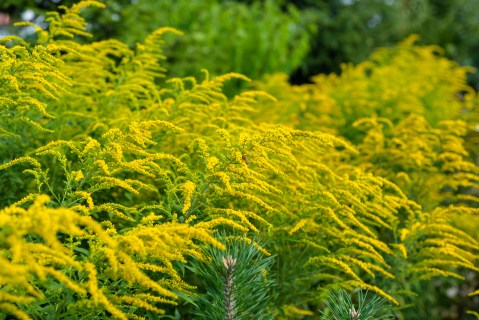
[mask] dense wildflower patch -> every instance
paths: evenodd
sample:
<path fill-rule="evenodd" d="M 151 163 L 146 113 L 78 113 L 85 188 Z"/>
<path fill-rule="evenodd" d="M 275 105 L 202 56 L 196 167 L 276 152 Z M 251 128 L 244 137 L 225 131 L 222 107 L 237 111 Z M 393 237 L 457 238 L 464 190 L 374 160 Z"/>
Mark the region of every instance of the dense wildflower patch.
<path fill-rule="evenodd" d="M 276 302 L 268 307 L 267 315 L 291 319 L 313 314 L 331 289 L 361 287 L 377 293 L 395 305 L 401 305 L 414 294 L 413 284 L 434 278 L 461 277 L 461 268 L 477 272 L 478 236 L 460 225 L 460 217 L 467 216 L 477 224 L 477 166 L 471 161 L 467 141 L 477 110 L 477 99 L 464 80 L 468 70 L 437 55 L 435 47 L 418 47 L 410 38 L 395 48 L 377 51 L 370 60 L 356 66 L 346 65 L 341 75 L 317 76 L 312 85 L 290 86 L 283 75 L 275 75 L 230 98 L 223 93 L 224 84 L 231 79 L 250 80 L 239 74 L 231 73 L 211 78 L 206 70 L 203 78 L 167 78 L 162 67 L 161 36 L 166 32 L 180 33 L 172 29 L 159 29 L 133 49 L 116 40 L 88 43 L 77 42 L 78 36 L 88 36 L 79 10 L 87 6 L 103 6 L 98 1 L 83 1 L 62 13 L 50 14 L 48 30 L 37 28 L 37 41 L 31 44 L 17 38 L 4 38 L 0 51 L 0 150 L 2 162 L 0 166 L 0 260 L 1 312 L 23 319 L 40 318 L 53 314 L 60 318 L 100 318 L 137 319 L 190 310 L 182 305 L 193 298 L 202 284 L 184 269 L 192 262 L 209 261 L 208 252 L 225 249 L 225 233 L 250 242 L 260 236 L 266 242 L 250 250 L 275 257 L 267 262 L 264 279 L 273 278 Z M 229 283 L 233 283 L 231 266 L 227 264 Z"/>

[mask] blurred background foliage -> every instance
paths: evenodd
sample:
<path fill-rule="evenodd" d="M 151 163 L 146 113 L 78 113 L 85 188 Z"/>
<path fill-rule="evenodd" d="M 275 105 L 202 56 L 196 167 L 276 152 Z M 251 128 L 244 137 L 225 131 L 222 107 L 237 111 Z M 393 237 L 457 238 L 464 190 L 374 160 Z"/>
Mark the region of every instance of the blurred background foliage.
<path fill-rule="evenodd" d="M 132 46 L 143 39 L 153 30 L 163 26 L 172 26 L 184 32 L 185 36 L 171 38 L 164 50 L 170 61 L 167 65 L 171 76 L 200 75 L 201 68 L 206 68 L 213 74 L 235 71 L 256 79 L 265 74 L 279 72 L 290 74 L 292 83 L 307 83 L 311 76 L 320 73 L 339 72 L 341 63 L 350 62 L 357 63 L 365 60 L 376 47 L 393 45 L 414 33 L 420 35 L 420 44 L 435 44 L 445 49 L 445 55 L 463 65 L 479 66 L 479 1 L 463 0 L 235 0 L 204 0 L 200 1 L 178 0 L 103 0 L 108 6 L 107 10 L 91 10 L 85 13 L 96 40 L 116 38 Z M 43 24 L 45 10 L 56 10 L 61 5 L 69 5 L 76 0 L 2 0 L 0 4 L 3 20 L 0 16 L 0 35 L 10 33 L 22 33 L 28 35 L 28 29 L 12 29 L 11 24 L 15 21 L 28 20 Z M 479 81 L 476 75 L 470 75 L 470 82 L 477 90 Z"/>
<path fill-rule="evenodd" d="M 169 71 L 169 76 L 201 76 L 201 69 L 206 68 L 213 76 L 233 71 L 247 75 L 252 78 L 258 78 L 264 74 L 281 71 L 291 74 L 302 64 L 308 53 L 315 26 L 313 17 L 308 18 L 293 5 L 279 6 L 275 0 L 269 0 L 247 4 L 231 1 L 209 0 L 196 1 L 184 0 L 173 0 L 151 1 L 106 0 L 107 10 L 88 10 L 84 15 L 90 23 L 91 32 L 96 35 L 93 40 L 116 38 L 132 46 L 141 41 L 155 29 L 166 26 L 173 27 L 185 33 L 182 37 L 172 36 L 164 47 L 164 51 L 169 60 L 165 66 Z M 36 22 L 42 22 L 45 10 L 56 10 L 57 5 L 74 3 L 75 1 L 8 0 L 0 5 L 0 9 L 12 15 L 16 21 L 26 16 Z"/>

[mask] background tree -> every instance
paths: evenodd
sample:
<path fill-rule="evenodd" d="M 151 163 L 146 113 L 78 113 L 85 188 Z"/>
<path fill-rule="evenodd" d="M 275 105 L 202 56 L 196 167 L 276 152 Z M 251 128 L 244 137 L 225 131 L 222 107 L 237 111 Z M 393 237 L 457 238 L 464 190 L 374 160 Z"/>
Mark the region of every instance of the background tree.
<path fill-rule="evenodd" d="M 93 40 L 115 38 L 124 41 L 131 46 L 145 38 L 149 33 L 159 27 L 168 26 L 177 28 L 185 32 L 185 36 L 168 43 L 164 50 L 174 62 L 168 65 L 172 75 L 197 74 L 201 68 L 207 68 L 213 74 L 236 71 L 254 78 L 266 73 L 283 72 L 290 74 L 294 83 L 306 83 L 313 74 L 339 72 L 341 63 L 350 62 L 357 63 L 365 60 L 376 47 L 391 46 L 413 33 L 420 35 L 420 44 L 435 44 L 445 49 L 446 56 L 464 65 L 479 66 L 479 34 L 478 1 L 462 0 L 445 1 L 437 0 L 254 0 L 155 1 L 147 0 L 104 0 L 107 6 L 106 10 L 91 10 L 85 14 L 91 32 L 95 35 Z M 0 12 L 7 12 L 16 21 L 26 18 L 42 23 L 45 11 L 58 9 L 60 5 L 69 5 L 77 1 L 73 0 L 5 0 L 0 3 Z M 0 35 L 13 32 L 8 26 L 0 26 Z M 477 90 L 477 76 L 470 76 L 469 80 Z M 253 62 L 250 58 L 253 53 L 256 57 Z"/>

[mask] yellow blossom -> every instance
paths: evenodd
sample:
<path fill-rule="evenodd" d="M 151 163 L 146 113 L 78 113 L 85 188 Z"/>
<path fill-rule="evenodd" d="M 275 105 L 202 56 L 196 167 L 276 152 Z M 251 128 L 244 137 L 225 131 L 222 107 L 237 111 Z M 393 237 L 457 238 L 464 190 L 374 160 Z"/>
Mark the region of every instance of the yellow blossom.
<path fill-rule="evenodd" d="M 183 214 L 187 213 L 191 206 L 191 202 L 193 194 L 194 190 L 195 192 L 196 185 L 192 182 L 188 180 L 188 181 L 183 184 L 181 188 L 183 193 L 184 200 L 183 201 L 183 205 L 182 212 Z"/>

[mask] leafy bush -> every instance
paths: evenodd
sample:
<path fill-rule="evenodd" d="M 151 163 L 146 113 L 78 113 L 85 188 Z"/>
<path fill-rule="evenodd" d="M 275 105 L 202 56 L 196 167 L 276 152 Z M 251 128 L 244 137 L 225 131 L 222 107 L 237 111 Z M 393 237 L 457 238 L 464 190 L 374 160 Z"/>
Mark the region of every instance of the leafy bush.
<path fill-rule="evenodd" d="M 259 1 L 248 5 L 230 1 L 213 0 L 193 1 L 186 0 L 138 1 L 105 0 L 105 10 L 90 10 L 86 15 L 94 40 L 117 39 L 133 47 L 156 29 L 162 27 L 172 27 L 184 32 L 184 37 L 176 37 L 162 47 L 171 60 L 163 63 L 171 77 L 201 76 L 201 69 L 205 68 L 213 75 L 219 75 L 230 72 L 237 72 L 257 79 L 266 73 L 283 72 L 290 73 L 297 69 L 309 51 L 309 41 L 315 30 L 312 17 L 305 16 L 292 5 L 282 7 L 277 1 L 269 0 Z M 38 1 L 22 0 L 0 4 L 0 9 L 23 10 L 27 8 L 36 12 L 37 20 L 41 20 L 46 12 L 39 8 L 43 6 L 52 9 L 57 5 L 48 1 L 42 1 L 42 6 L 38 5 Z M 77 1 L 61 1 L 71 4 Z"/>
<path fill-rule="evenodd" d="M 49 317 L 74 319 L 190 317 L 193 304 L 204 302 L 205 296 L 194 297 L 212 287 L 204 275 L 224 264 L 223 293 L 211 292 L 210 297 L 229 297 L 223 305 L 227 314 L 251 314 L 251 304 L 231 303 L 246 289 L 234 287 L 236 269 L 243 280 L 244 270 L 254 270 L 254 281 L 263 281 L 265 291 L 258 290 L 258 314 L 263 309 L 265 318 L 292 319 L 315 314 L 331 289 L 363 287 L 401 306 L 410 301 L 418 285 L 433 278 L 460 277 L 461 268 L 477 272 L 478 240 L 448 222 L 452 215 L 475 210 L 465 206 L 423 206 L 411 199 L 378 168 L 372 156 L 362 151 L 367 132 L 348 142 L 345 127 L 359 121 L 349 107 L 356 102 L 380 113 L 375 94 L 383 94 L 367 84 L 381 81 L 376 72 L 393 70 L 394 76 L 402 77 L 401 70 L 388 65 L 389 59 L 377 58 L 340 76 L 320 77 L 319 83 L 293 89 L 282 80 L 261 85 L 264 90 L 280 89 L 277 100 L 264 91 L 245 90 L 230 98 L 224 94 L 224 84 L 231 79 L 250 80 L 236 72 L 212 77 L 205 71 L 201 81 L 193 77 L 159 79 L 165 76 L 162 36 L 173 29 L 158 29 L 133 49 L 115 39 L 82 44 L 75 38 L 87 35 L 80 10 L 87 6 L 104 6 L 98 1 L 85 1 L 65 9 L 65 14 L 49 13 L 49 29 L 37 28 L 37 41 L 31 44 L 15 37 L 2 38 L 0 69 L 1 110 L 0 121 L 1 134 L 0 235 L 2 262 L 0 310 L 24 319 Z M 440 77 L 427 92 L 461 109 L 471 103 L 453 100 L 457 91 L 446 84 L 449 80 L 464 90 L 464 70 L 408 42 L 398 52 L 425 52 L 414 56 L 442 66 Z M 435 170 L 445 178 L 456 163 L 468 163 L 464 151 L 458 146 Z M 267 243 L 245 247 L 227 241 L 233 234 L 248 243 L 259 237 Z M 392 94 L 399 110 L 394 111 L 393 125 L 402 122 L 402 94 Z M 441 121 L 434 108 L 424 107 L 425 120 Z M 462 144 L 461 132 L 447 129 L 452 144 Z M 409 101 L 423 102 L 421 89 L 404 96 Z M 350 78 L 354 91 L 335 85 Z M 198 270 L 204 261 L 216 261 L 216 267 Z M 263 257 L 260 253 L 274 255 L 274 261 Z M 273 293 L 269 292 L 270 279 L 274 279 Z M 454 174 L 467 174 L 459 167 Z"/>
<path fill-rule="evenodd" d="M 198 1 L 104 0 L 107 10 L 94 10 L 84 13 L 95 40 L 118 39 L 132 46 L 143 39 L 156 28 L 168 26 L 177 28 L 185 33 L 185 37 L 169 44 L 165 48 L 170 58 L 179 57 L 179 62 L 167 65 L 174 76 L 196 75 L 203 66 L 213 74 L 236 71 L 254 78 L 272 71 L 292 74 L 294 83 L 305 83 L 313 75 L 320 73 L 340 72 L 340 64 L 348 62 L 359 63 L 365 60 L 377 47 L 392 46 L 412 34 L 420 35 L 422 44 L 435 44 L 444 48 L 446 56 L 463 65 L 479 67 L 479 38 L 476 34 L 479 24 L 476 13 L 479 9 L 479 2 L 467 0 L 450 0 L 446 2 L 438 0 L 370 0 L 366 1 L 348 0 L 208 0 Z M 46 11 L 57 11 L 59 5 L 72 5 L 77 0 L 3 0 L 0 4 L 0 10 L 9 13 L 14 21 L 20 18 L 27 9 L 35 13 L 35 21 L 42 23 Z M 470 76 L 469 81 L 477 88 L 478 78 Z M 12 28 L 0 26 L 1 31 L 16 32 Z M 248 59 L 256 53 L 257 59 Z"/>
<path fill-rule="evenodd" d="M 302 13 L 313 13 L 316 28 L 320 31 L 316 37 L 312 37 L 310 42 L 311 52 L 307 57 L 298 73 L 294 75 L 296 81 L 302 82 L 310 76 L 320 72 L 325 73 L 338 72 L 342 63 L 359 63 L 367 59 L 370 54 L 378 47 L 391 47 L 412 34 L 419 34 L 422 44 L 429 45 L 438 45 L 443 48 L 447 57 L 465 66 L 479 66 L 479 38 L 476 31 L 479 26 L 479 21 L 475 13 L 479 10 L 479 3 L 475 1 L 463 0 L 451 0 L 446 2 L 438 0 L 405 0 L 401 1 L 375 0 L 362 1 L 352 0 L 348 1 L 338 0 L 294 0 L 294 3 Z M 478 76 L 474 75 L 468 79 L 477 90 Z M 243 0 L 248 3 L 255 0 Z"/>

